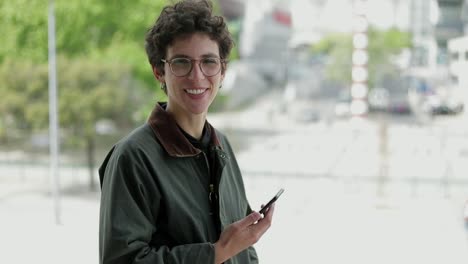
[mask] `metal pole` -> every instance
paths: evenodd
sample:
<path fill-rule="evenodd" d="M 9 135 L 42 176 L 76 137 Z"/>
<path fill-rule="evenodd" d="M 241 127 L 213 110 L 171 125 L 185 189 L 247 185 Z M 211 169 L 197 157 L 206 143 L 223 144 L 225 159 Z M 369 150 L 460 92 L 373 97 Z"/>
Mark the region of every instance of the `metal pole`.
<path fill-rule="evenodd" d="M 368 79 L 368 66 L 369 55 L 367 51 L 368 43 L 368 36 L 367 32 L 368 28 L 367 11 L 367 4 L 366 0 L 353 0 L 353 43 L 352 66 L 352 76 L 351 95 L 352 99 L 350 108 L 353 118 L 365 116 L 368 111 L 367 97 L 368 93 L 368 87 L 367 83 Z"/>
<path fill-rule="evenodd" d="M 57 225 L 61 225 L 59 179 L 59 174 L 58 170 L 59 160 L 58 161 L 59 153 L 59 135 L 58 122 L 57 99 L 56 65 L 56 55 L 55 32 L 54 0 L 49 0 L 48 21 L 48 42 L 49 88 L 49 127 L 50 167 L 51 190 L 53 195 L 55 216 L 55 221 Z"/>

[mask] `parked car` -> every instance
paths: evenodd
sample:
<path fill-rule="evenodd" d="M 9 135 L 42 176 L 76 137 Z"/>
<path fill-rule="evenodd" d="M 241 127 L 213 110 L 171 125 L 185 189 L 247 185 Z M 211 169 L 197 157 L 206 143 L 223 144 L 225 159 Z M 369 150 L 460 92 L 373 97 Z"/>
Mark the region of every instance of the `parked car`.
<path fill-rule="evenodd" d="M 377 81 L 375 90 L 372 95 L 377 102 L 372 102 L 373 105 L 371 106 L 379 108 L 386 111 L 391 114 L 408 114 L 412 112 L 409 96 L 408 89 L 408 78 L 398 72 L 395 72 L 384 75 Z"/>
<path fill-rule="evenodd" d="M 429 97 L 428 104 L 429 110 L 432 115 L 444 115 L 457 114 L 462 112 L 464 108 L 462 97 L 456 93 L 456 88 L 450 85 L 441 86 L 436 89 L 434 93 Z"/>
<path fill-rule="evenodd" d="M 388 107 L 388 111 L 389 113 L 400 114 L 407 114 L 411 113 L 411 108 L 409 102 L 407 93 L 392 93 L 394 94 L 390 94 L 389 98 Z"/>
<path fill-rule="evenodd" d="M 368 95 L 369 110 L 371 111 L 384 112 L 389 108 L 389 93 L 387 89 L 381 87 L 378 87 L 371 89 Z"/>
<path fill-rule="evenodd" d="M 412 82 L 409 86 L 408 96 L 409 96 L 412 107 L 415 111 L 431 115 L 442 115 L 457 114 L 462 112 L 464 108 L 463 97 L 459 88 L 452 84 L 446 79 L 433 79 L 427 78 L 426 80 L 422 79 L 413 78 Z"/>
<path fill-rule="evenodd" d="M 434 92 L 431 88 L 426 78 L 413 76 L 408 76 L 407 79 L 408 92 L 408 96 L 411 108 L 413 112 L 419 115 L 421 114 L 425 115 L 431 112 L 430 108 L 431 108 L 430 104 L 431 100 L 435 100 L 433 96 Z"/>

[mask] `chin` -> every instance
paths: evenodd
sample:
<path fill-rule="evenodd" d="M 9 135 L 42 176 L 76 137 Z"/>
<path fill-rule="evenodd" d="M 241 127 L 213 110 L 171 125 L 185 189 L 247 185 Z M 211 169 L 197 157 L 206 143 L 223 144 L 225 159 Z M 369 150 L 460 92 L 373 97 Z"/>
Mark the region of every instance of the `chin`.
<path fill-rule="evenodd" d="M 198 104 L 191 104 L 191 106 L 186 110 L 188 110 L 192 113 L 197 115 L 200 114 L 207 113 L 209 108 L 211 104 L 211 103 L 206 102 L 202 103 L 199 102 Z"/>
<path fill-rule="evenodd" d="M 202 107 L 204 108 L 198 107 L 193 107 L 195 108 L 191 108 L 190 111 L 193 114 L 198 115 L 203 114 L 208 112 L 208 107 Z"/>

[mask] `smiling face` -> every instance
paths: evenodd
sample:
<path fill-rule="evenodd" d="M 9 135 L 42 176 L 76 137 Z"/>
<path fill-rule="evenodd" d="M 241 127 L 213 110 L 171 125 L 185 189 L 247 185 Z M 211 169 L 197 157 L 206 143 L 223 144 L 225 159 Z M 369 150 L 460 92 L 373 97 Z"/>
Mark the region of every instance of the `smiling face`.
<path fill-rule="evenodd" d="M 161 82 L 165 83 L 167 87 L 168 104 L 166 110 L 175 116 L 189 118 L 201 115 L 205 118 L 209 107 L 215 98 L 221 83 L 224 77 L 224 70 L 215 75 L 210 77 L 205 76 L 199 67 L 200 59 L 205 58 L 219 58 L 219 48 L 217 42 L 210 39 L 208 35 L 200 33 L 195 33 L 174 40 L 173 44 L 168 47 L 165 58 L 168 62 L 176 58 L 185 58 L 194 59 L 192 69 L 188 75 L 181 77 L 175 76 L 171 71 L 169 63 L 165 63 L 164 68 L 164 74 L 159 72 L 154 67 L 154 72 L 157 79 Z"/>

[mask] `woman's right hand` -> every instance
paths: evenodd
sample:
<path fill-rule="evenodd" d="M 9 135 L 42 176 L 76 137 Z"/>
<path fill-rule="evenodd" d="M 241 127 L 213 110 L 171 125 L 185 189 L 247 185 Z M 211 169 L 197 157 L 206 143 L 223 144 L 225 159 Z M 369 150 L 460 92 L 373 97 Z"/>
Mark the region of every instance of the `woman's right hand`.
<path fill-rule="evenodd" d="M 230 225 L 222 232 L 218 241 L 214 244 L 215 248 L 215 263 L 220 264 L 256 243 L 270 227 L 274 210 L 274 203 L 267 211 L 262 219 L 261 213 L 253 212 L 244 218 Z"/>

